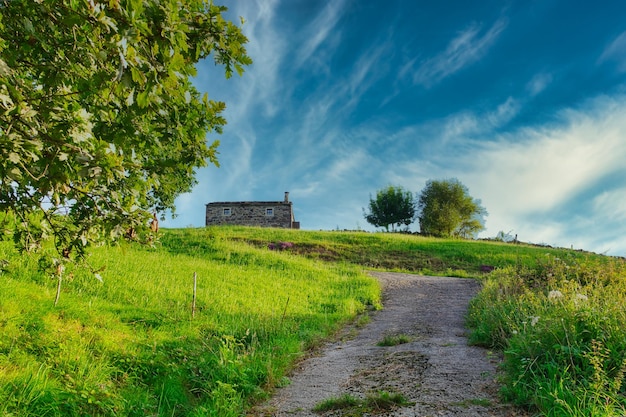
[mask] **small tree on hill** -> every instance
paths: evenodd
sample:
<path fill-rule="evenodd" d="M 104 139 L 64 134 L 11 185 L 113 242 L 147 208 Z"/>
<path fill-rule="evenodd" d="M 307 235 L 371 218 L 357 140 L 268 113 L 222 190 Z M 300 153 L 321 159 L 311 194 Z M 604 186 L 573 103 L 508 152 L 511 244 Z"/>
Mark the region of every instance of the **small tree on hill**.
<path fill-rule="evenodd" d="M 390 224 L 395 232 L 395 226 L 409 225 L 413 222 L 415 215 L 415 208 L 414 195 L 409 191 L 405 191 L 401 186 L 389 186 L 378 191 L 375 199 L 370 198 L 369 209 L 369 213 L 364 212 L 364 216 L 367 222 L 377 227 L 384 227 L 388 232 Z"/>
<path fill-rule="evenodd" d="M 427 181 L 426 186 L 418 198 L 417 207 L 421 233 L 441 237 L 470 237 L 484 229 L 484 223 L 483 216 L 487 215 L 486 211 L 480 204 L 480 200 L 476 200 L 471 197 L 466 186 L 456 179 L 439 181 L 433 180 Z"/>

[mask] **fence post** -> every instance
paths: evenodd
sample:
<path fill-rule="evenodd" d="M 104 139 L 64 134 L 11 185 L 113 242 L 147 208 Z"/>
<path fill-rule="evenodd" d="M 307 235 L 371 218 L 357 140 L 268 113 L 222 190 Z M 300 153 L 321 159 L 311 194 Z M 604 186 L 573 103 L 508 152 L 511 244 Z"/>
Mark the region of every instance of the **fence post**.
<path fill-rule="evenodd" d="M 58 266 L 57 264 L 57 272 L 58 280 L 56 294 L 54 305 L 56 307 L 59 301 L 61 290 L 63 272 L 64 268 L 63 264 L 59 264 Z"/>
<path fill-rule="evenodd" d="M 196 317 L 195 316 L 196 306 L 196 302 L 197 282 L 197 274 L 198 273 L 194 272 L 193 281 L 193 291 L 192 310 L 192 318 Z"/>

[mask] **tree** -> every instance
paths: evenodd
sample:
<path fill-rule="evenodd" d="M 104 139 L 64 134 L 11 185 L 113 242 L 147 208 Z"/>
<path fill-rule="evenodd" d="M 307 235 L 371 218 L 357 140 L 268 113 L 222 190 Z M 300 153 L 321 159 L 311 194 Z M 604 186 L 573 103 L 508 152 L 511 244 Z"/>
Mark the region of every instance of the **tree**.
<path fill-rule="evenodd" d="M 395 231 L 395 225 L 400 226 L 403 224 L 407 226 L 413 222 L 415 214 L 415 207 L 413 194 L 399 186 L 389 186 L 378 191 L 375 199 L 370 198 L 369 209 L 369 213 L 364 212 L 364 216 L 367 222 L 377 227 L 384 227 L 388 232 L 390 224 Z"/>
<path fill-rule="evenodd" d="M 484 223 L 483 216 L 487 215 L 486 211 L 480 204 L 480 200 L 476 200 L 471 197 L 466 186 L 456 179 L 442 180 L 441 181 L 429 180 L 418 198 L 417 209 L 421 233 L 441 237 L 470 237 L 484 229 Z"/>
<path fill-rule="evenodd" d="M 217 153 L 218 140 L 207 144 L 207 132 L 220 132 L 227 121 L 220 115 L 226 104 L 210 100 L 193 86 L 190 78 L 196 75 L 195 63 L 212 55 L 216 65 L 224 66 L 226 79 L 251 63 L 244 46 L 247 40 L 238 26 L 222 17 L 225 7 L 200 0 L 0 0 L 0 209 L 7 213 L 5 229 L 13 233 L 15 242 L 24 250 L 36 249 L 47 237 L 53 238 L 57 249 L 68 258 L 70 253 L 82 255 L 87 244 L 134 234 L 137 229 L 145 228 L 153 212 L 174 211 L 174 200 L 179 194 L 190 191 L 195 182 L 195 170 L 209 162 L 218 166 Z"/>

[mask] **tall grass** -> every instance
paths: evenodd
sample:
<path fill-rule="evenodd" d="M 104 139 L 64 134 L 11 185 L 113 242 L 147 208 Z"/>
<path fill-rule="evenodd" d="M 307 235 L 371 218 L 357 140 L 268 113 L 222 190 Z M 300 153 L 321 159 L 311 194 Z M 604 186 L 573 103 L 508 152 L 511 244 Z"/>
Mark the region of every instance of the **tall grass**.
<path fill-rule="evenodd" d="M 503 349 L 504 353 L 503 393 L 506 399 L 515 403 L 538 409 L 543 416 L 626 416 L 626 386 L 623 381 L 626 367 L 626 264 L 622 261 L 603 258 L 576 259 L 572 257 L 557 257 L 547 255 L 535 267 L 521 266 L 496 271 L 486 282 L 480 295 L 472 302 L 469 321 L 474 330 L 472 336 L 473 342 Z"/>
<path fill-rule="evenodd" d="M 17 255 L 6 245 L 1 247 L 2 256 L 8 263 L 0 279 L 0 416 L 237 416 L 243 413 L 248 404 L 265 396 L 268 389 L 281 379 L 306 348 L 317 343 L 344 322 L 369 307 L 378 307 L 379 291 L 377 283 L 349 264 L 328 264 L 229 240 L 210 230 L 165 231 L 156 249 L 127 244 L 94 249 L 88 261 L 94 268 L 104 268 L 101 283 L 85 268 L 67 266 L 58 307 L 53 305 L 57 279 L 38 271 L 35 260 Z M 198 275 L 196 315 L 191 317 L 192 281 L 194 272 Z"/>

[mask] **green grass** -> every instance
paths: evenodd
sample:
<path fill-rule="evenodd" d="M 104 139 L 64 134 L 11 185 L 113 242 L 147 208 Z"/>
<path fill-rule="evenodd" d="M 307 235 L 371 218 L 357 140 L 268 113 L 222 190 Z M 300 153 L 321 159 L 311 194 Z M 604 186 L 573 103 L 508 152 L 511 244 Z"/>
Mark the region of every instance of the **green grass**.
<path fill-rule="evenodd" d="M 84 268 L 67 266 L 58 307 L 53 306 L 57 278 L 38 272 L 36 259 L 13 253 L 7 244 L 1 244 L 2 257 L 9 261 L 0 283 L 0 415 L 39 416 L 129 416 L 138 415 L 185 416 L 196 415 L 239 416 L 251 402 L 264 398 L 264 392 L 282 381 L 287 371 L 304 351 L 330 335 L 341 325 L 367 309 L 378 307 L 380 290 L 376 282 L 353 265 L 325 263 L 232 241 L 218 231 L 204 230 L 165 231 L 156 249 L 129 244 L 97 248 L 91 252 L 88 263 L 101 270 L 102 283 Z M 194 272 L 198 276 L 196 316 L 190 317 Z"/>
<path fill-rule="evenodd" d="M 390 347 L 408 343 L 411 341 L 411 337 L 403 334 L 397 335 L 386 335 L 382 340 L 377 343 L 377 346 L 384 347 Z"/>
<path fill-rule="evenodd" d="M 361 399 L 348 394 L 328 399 L 323 401 L 315 406 L 313 411 L 319 413 L 341 410 L 343 416 L 357 417 L 389 411 L 399 407 L 404 407 L 414 405 L 414 403 L 408 401 L 405 396 L 399 393 L 392 393 L 384 391 L 374 393 L 370 393 L 365 399 Z"/>
<path fill-rule="evenodd" d="M 258 247 L 264 247 L 273 242 L 289 242 L 295 245 L 287 251 L 313 259 L 337 262 L 347 262 L 363 266 L 367 268 L 391 271 L 408 271 L 427 275 L 473 277 L 484 276 L 483 267 L 488 266 L 499 268 L 519 265 L 534 266 L 543 255 L 548 254 L 561 257 L 565 254 L 580 259 L 595 255 L 580 251 L 523 244 L 512 244 L 490 241 L 479 241 L 456 239 L 441 239 L 410 234 L 392 233 L 343 232 L 325 231 L 308 231 L 233 227 L 228 232 L 232 239 L 244 241 Z"/>
<path fill-rule="evenodd" d="M 380 289 L 376 281 L 363 272 L 368 269 L 394 270 L 485 279 L 484 292 L 473 302 L 472 318 L 475 342 L 507 350 L 505 396 L 516 403 L 540 407 L 573 407 L 582 402 L 611 410 L 623 409 L 624 388 L 621 371 L 625 346 L 623 262 L 585 252 L 492 242 L 432 239 L 414 235 L 352 232 L 317 232 L 237 227 L 164 230 L 153 247 L 125 243 L 91 249 L 87 260 L 90 267 L 66 265 L 58 305 L 54 306 L 58 277 L 39 268 L 52 262 L 52 253 L 41 264 L 35 256 L 17 254 L 8 242 L 0 242 L 0 416 L 239 416 L 276 386 L 285 384 L 287 373 L 304 354 L 351 320 L 367 321 L 366 311 L 380 307 Z M 190 314 L 194 272 L 198 278 L 195 318 Z M 557 289 L 565 295 L 558 304 L 548 300 L 548 291 Z M 539 383 L 525 376 L 548 376 L 541 392 L 532 391 Z M 496 267 L 495 272 L 483 273 L 483 265 Z M 567 386 L 569 379 L 579 381 L 572 389 Z M 102 283 L 88 269 L 99 271 Z M 555 261 L 567 260 L 568 269 Z M 583 305 L 578 293 L 588 297 Z M 533 317 L 540 317 L 533 327 Z"/>
<path fill-rule="evenodd" d="M 338 410 L 344 410 L 350 408 L 355 408 L 361 406 L 362 400 L 358 399 L 358 398 L 348 394 L 344 394 L 344 395 L 337 397 L 330 398 L 323 401 L 316 405 L 313 409 L 314 412 L 322 413 L 322 412 Z"/>

